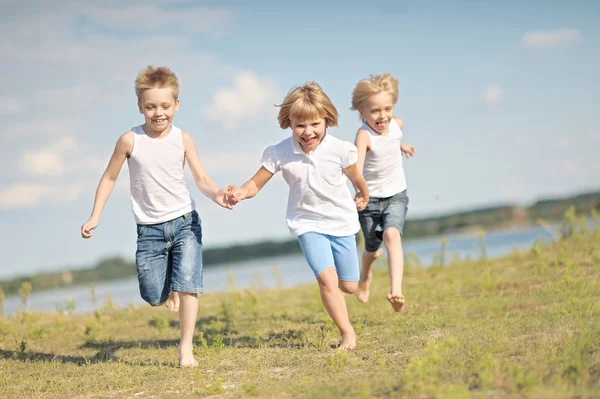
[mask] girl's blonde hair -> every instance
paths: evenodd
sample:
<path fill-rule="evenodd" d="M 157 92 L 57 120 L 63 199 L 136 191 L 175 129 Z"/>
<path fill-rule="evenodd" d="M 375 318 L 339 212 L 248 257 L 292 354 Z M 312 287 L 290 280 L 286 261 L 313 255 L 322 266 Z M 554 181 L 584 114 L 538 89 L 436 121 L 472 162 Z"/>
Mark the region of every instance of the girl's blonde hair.
<path fill-rule="evenodd" d="M 179 83 L 176 74 L 168 68 L 163 66 L 149 66 L 139 72 L 135 81 L 135 91 L 139 101 L 142 93 L 146 90 L 154 88 L 170 88 L 175 99 L 177 99 L 179 94 Z"/>
<path fill-rule="evenodd" d="M 327 127 L 334 127 L 338 125 L 338 111 L 332 103 L 330 99 L 316 82 L 309 82 L 302 86 L 294 88 L 287 94 L 282 104 L 277 105 L 280 109 L 278 116 L 278 120 L 281 128 L 285 129 L 291 126 L 292 119 L 301 120 L 312 120 L 324 117 Z"/>
<path fill-rule="evenodd" d="M 352 105 L 351 109 L 359 111 L 362 109 L 367 99 L 372 95 L 386 92 L 392 95 L 394 105 L 398 99 L 398 80 L 388 73 L 378 75 L 370 75 L 369 77 L 358 82 L 352 94 Z"/>

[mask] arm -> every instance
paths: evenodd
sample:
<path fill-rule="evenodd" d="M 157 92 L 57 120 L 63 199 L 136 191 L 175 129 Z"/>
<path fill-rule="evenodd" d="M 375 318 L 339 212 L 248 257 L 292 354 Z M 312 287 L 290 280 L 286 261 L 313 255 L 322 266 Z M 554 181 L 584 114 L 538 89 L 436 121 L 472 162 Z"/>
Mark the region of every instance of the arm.
<path fill-rule="evenodd" d="M 252 198 L 261 190 L 272 177 L 274 174 L 268 170 L 263 166 L 256 173 L 252 178 L 243 184 L 241 188 L 233 189 L 232 197 L 236 203 L 242 200 Z"/>
<path fill-rule="evenodd" d="M 358 130 L 356 137 L 355 143 L 358 150 L 358 159 L 356 163 L 359 172 L 362 174 L 364 168 L 364 164 L 366 155 L 366 153 L 369 149 L 370 142 L 370 138 L 369 133 L 365 130 Z"/>
<path fill-rule="evenodd" d="M 133 132 L 130 131 L 123 134 L 118 140 L 113 153 L 107 167 L 100 180 L 96 192 L 93 209 L 90 219 L 81 226 L 81 234 L 83 238 L 92 238 L 92 233 L 90 232 L 98 226 L 100 217 L 106 203 L 114 187 L 122 166 L 126 158 L 130 155 L 133 145 Z"/>
<path fill-rule="evenodd" d="M 369 192 L 367 184 L 365 180 L 359 170 L 357 164 L 355 164 L 343 169 L 344 173 L 352 183 L 356 191 L 355 202 L 358 210 L 361 211 L 367 206 L 369 198 Z"/>
<path fill-rule="evenodd" d="M 402 152 L 408 158 L 412 157 L 415 153 L 415 149 L 413 145 L 405 144 L 402 141 L 400 144 L 400 148 Z M 394 119 L 398 125 L 401 130 L 403 127 L 403 120 L 398 117 L 394 117 Z"/>
<path fill-rule="evenodd" d="M 227 188 L 220 190 L 216 183 L 209 177 L 202 164 L 199 158 L 195 144 L 191 136 L 186 132 L 182 132 L 185 156 L 187 161 L 195 183 L 198 189 L 207 197 L 219 205 L 226 208 L 231 209 L 231 205 L 225 199 Z"/>

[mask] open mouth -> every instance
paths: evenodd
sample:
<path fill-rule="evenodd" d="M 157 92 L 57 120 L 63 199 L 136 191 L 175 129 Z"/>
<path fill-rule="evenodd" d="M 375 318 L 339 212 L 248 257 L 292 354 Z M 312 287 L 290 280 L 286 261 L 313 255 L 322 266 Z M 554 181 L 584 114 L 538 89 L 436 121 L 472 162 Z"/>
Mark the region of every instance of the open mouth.
<path fill-rule="evenodd" d="M 386 128 L 388 124 L 388 123 L 387 119 L 386 121 L 377 121 L 375 124 L 376 129 L 378 130 L 382 130 Z"/>
<path fill-rule="evenodd" d="M 152 122 L 156 124 L 161 124 L 167 122 L 168 119 L 164 118 L 165 119 L 153 119 Z"/>
<path fill-rule="evenodd" d="M 302 137 L 301 140 L 304 145 L 309 146 L 315 143 L 317 139 L 317 137 L 316 136 L 312 136 L 310 137 Z"/>

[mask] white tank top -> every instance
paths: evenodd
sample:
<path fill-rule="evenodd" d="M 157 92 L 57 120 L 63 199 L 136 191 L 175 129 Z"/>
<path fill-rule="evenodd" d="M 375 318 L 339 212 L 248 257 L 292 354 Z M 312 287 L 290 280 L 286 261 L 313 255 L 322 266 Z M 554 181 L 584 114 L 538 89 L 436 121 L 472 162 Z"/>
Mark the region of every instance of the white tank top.
<path fill-rule="evenodd" d="M 194 202 L 191 198 L 184 179 L 184 170 L 185 160 L 182 131 L 173 125 L 167 137 L 159 139 L 152 138 L 146 135 L 141 125 L 132 129 L 134 136 L 134 146 L 128 161 L 132 207 L 136 223 L 141 224 L 153 224 L 162 223 L 176 218 L 194 210 Z"/>
<path fill-rule="evenodd" d="M 407 185 L 402 163 L 402 156 L 400 146 L 402 136 L 402 132 L 395 119 L 391 119 L 389 126 L 388 134 L 384 136 L 377 133 L 366 123 L 360 128 L 368 131 L 370 136 L 370 148 L 366 153 L 365 161 L 363 171 L 363 175 L 367 183 L 370 197 L 381 198 L 390 197 L 405 190 Z"/>

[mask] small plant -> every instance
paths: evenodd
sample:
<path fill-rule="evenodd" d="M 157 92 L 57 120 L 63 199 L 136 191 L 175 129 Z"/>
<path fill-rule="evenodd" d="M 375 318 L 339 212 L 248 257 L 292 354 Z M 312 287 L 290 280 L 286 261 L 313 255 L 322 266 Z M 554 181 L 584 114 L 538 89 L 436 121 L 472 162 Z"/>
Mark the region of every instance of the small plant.
<path fill-rule="evenodd" d="M 213 348 L 219 350 L 224 348 L 225 346 L 222 338 L 221 335 L 217 335 L 217 337 L 212 341 L 211 346 Z"/>
<path fill-rule="evenodd" d="M 5 296 L 4 292 L 0 286 L 0 317 L 2 317 L 4 312 L 4 302 Z"/>
<path fill-rule="evenodd" d="M 69 299 L 65 300 L 65 310 L 69 316 L 72 316 L 74 312 L 76 307 L 76 303 L 75 299 L 71 298 L 67 298 Z"/>
<path fill-rule="evenodd" d="M 329 362 L 328 367 L 330 371 L 339 372 L 343 371 L 347 363 L 347 359 L 348 359 L 345 351 L 340 350 L 329 356 Z"/>
<path fill-rule="evenodd" d="M 245 393 L 250 396 L 255 396 L 257 395 L 258 387 L 257 383 L 252 381 L 245 381 L 242 383 L 242 387 Z"/>
<path fill-rule="evenodd" d="M 236 290 L 235 280 L 235 276 L 233 271 L 232 268 L 228 268 L 227 271 L 227 279 L 228 291 L 231 292 L 235 292 Z"/>
<path fill-rule="evenodd" d="M 159 333 L 159 335 L 168 327 L 168 323 L 163 319 L 157 316 L 153 316 L 151 320 L 150 319 L 149 324 L 157 329 Z"/>
<path fill-rule="evenodd" d="M 202 348 L 205 349 L 209 348 L 208 347 L 208 344 L 204 336 L 204 333 L 202 332 L 201 331 L 198 339 Z"/>
<path fill-rule="evenodd" d="M 441 246 L 439 258 L 439 263 L 441 267 L 445 266 L 446 260 L 446 251 L 448 243 L 448 239 L 446 237 L 442 237 L 439 241 L 440 241 Z"/>
<path fill-rule="evenodd" d="M 478 234 L 480 247 L 481 255 L 481 260 L 486 262 L 487 258 L 487 251 L 485 241 L 485 235 L 486 235 L 484 230 L 480 230 Z"/>
<path fill-rule="evenodd" d="M 222 381 L 220 377 L 217 377 L 213 383 L 207 387 L 207 393 L 210 395 L 218 395 L 224 392 L 224 387 L 223 389 Z"/>
<path fill-rule="evenodd" d="M 26 351 L 27 347 L 27 341 L 23 340 L 22 339 L 18 345 L 18 348 L 19 352 L 24 353 Z"/>
<path fill-rule="evenodd" d="M 104 309 L 106 310 L 110 310 L 114 309 L 114 305 L 112 297 L 110 293 L 107 293 L 104 300 Z"/>
<path fill-rule="evenodd" d="M 273 274 L 275 281 L 275 287 L 278 289 L 283 289 L 284 285 L 283 280 L 283 278 L 280 265 L 279 264 L 275 264 L 272 268 Z"/>
<path fill-rule="evenodd" d="M 86 342 L 96 342 L 99 334 L 99 328 L 97 324 L 91 321 L 87 321 L 85 326 L 85 330 Z"/>
<path fill-rule="evenodd" d="M 96 285 L 91 284 L 87 286 L 89 290 L 92 298 L 92 302 L 95 309 L 97 302 L 97 300 L 95 286 Z"/>
<path fill-rule="evenodd" d="M 32 291 L 32 284 L 29 282 L 23 282 L 19 290 L 19 295 L 21 299 L 22 304 L 25 310 L 26 308 L 27 310 L 27 302 L 29 295 Z"/>

